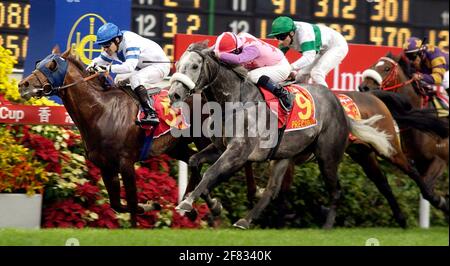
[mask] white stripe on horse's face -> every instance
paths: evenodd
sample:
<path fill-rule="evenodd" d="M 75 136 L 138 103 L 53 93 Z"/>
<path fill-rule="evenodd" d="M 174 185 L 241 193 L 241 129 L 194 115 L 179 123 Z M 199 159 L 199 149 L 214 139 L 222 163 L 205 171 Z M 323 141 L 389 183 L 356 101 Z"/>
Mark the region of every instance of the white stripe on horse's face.
<path fill-rule="evenodd" d="M 385 61 L 382 60 L 378 62 L 375 67 L 381 67 L 385 65 Z"/>

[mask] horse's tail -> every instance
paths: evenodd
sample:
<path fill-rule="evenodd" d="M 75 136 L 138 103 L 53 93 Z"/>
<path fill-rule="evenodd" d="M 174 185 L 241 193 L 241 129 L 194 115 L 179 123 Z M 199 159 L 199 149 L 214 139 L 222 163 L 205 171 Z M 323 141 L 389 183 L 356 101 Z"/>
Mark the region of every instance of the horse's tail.
<path fill-rule="evenodd" d="M 378 153 L 387 157 L 391 157 L 395 152 L 395 150 L 390 141 L 392 137 L 384 131 L 380 131 L 372 125 L 385 117 L 381 115 L 376 115 L 366 120 L 354 120 L 347 116 L 350 124 L 350 130 L 353 135 L 359 139 L 369 144 L 375 148 Z"/>
<path fill-rule="evenodd" d="M 372 93 L 386 105 L 400 128 L 406 128 L 410 127 L 421 131 L 431 133 L 437 135 L 442 138 L 447 138 L 449 135 L 449 125 L 447 120 L 440 119 L 437 115 L 437 111 L 433 109 L 417 109 L 413 108 L 407 97 L 396 93 L 381 91 L 373 91 Z"/>

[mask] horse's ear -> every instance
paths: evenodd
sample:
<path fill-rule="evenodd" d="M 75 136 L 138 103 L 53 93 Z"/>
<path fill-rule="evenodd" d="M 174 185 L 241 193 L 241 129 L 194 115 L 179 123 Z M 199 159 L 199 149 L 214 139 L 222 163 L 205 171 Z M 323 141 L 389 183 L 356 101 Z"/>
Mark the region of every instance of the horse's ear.
<path fill-rule="evenodd" d="M 66 58 L 72 55 L 73 55 L 74 51 L 74 49 L 72 49 L 72 46 L 68 46 L 70 47 L 65 51 L 64 52 L 61 56 L 64 58 Z"/>
<path fill-rule="evenodd" d="M 80 60 L 80 57 L 76 50 L 77 49 L 72 49 L 72 46 L 69 50 L 70 55 L 78 60 Z"/>
<path fill-rule="evenodd" d="M 60 45 L 55 45 L 52 50 L 52 54 L 58 54 L 58 56 L 61 52 L 59 46 Z"/>
<path fill-rule="evenodd" d="M 209 45 L 209 41 L 211 40 L 207 39 L 199 43 L 203 46 L 206 47 L 210 46 Z"/>

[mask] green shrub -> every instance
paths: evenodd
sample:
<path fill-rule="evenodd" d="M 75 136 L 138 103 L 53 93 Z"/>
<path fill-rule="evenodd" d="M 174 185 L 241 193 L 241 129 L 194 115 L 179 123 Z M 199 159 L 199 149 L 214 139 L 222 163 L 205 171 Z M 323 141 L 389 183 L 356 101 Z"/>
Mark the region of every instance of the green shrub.
<path fill-rule="evenodd" d="M 308 163 L 301 166 L 296 166 L 294 180 L 291 188 L 285 195 L 285 215 L 280 218 L 280 207 L 274 199 L 266 210 L 254 224 L 258 227 L 277 227 L 281 226 L 317 228 L 321 226 L 324 221 L 324 216 L 321 206 L 328 206 L 329 197 L 323 181 L 320 176 L 320 172 L 316 163 Z M 342 193 L 336 219 L 336 226 L 343 227 L 394 227 L 398 226 L 393 218 L 391 210 L 387 201 L 377 189 L 373 182 L 366 177 L 361 167 L 354 162 L 346 155 L 339 168 L 340 182 Z M 403 212 L 407 218 L 408 226 L 413 227 L 418 225 L 420 191 L 415 183 L 396 168 L 381 160 L 381 167 L 386 174 L 394 194 Z M 213 195 L 221 199 L 223 205 L 226 210 L 226 218 L 233 222 L 245 216 L 247 212 L 246 183 L 243 170 L 214 190 Z M 265 187 L 267 172 L 267 163 L 254 165 L 258 186 Z M 431 226 L 447 226 L 448 224 L 442 212 L 431 207 Z M 448 171 L 437 184 L 437 192 L 441 195 L 448 195 Z"/>

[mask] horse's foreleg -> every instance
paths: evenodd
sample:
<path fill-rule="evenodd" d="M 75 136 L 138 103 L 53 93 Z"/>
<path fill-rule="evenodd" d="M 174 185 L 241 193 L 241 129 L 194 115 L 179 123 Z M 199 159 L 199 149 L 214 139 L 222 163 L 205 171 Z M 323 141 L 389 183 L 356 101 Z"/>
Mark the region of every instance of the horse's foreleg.
<path fill-rule="evenodd" d="M 247 229 L 250 227 L 250 223 L 255 219 L 258 218 L 261 213 L 269 203 L 271 199 L 275 198 L 280 190 L 282 184 L 283 178 L 288 168 L 290 163 L 290 159 L 286 159 L 278 161 L 271 161 L 271 166 L 272 172 L 269 178 L 267 186 L 261 197 L 253 209 L 248 213 L 246 217 L 236 222 L 233 226 L 243 229 Z"/>
<path fill-rule="evenodd" d="M 110 201 L 111 208 L 116 211 L 120 213 L 122 213 L 127 212 L 126 208 L 121 204 L 120 199 L 120 182 L 118 177 L 118 173 L 112 171 L 108 169 L 100 169 L 101 171 L 102 176 Z"/>
<path fill-rule="evenodd" d="M 248 146 L 244 147 L 241 145 L 235 145 L 234 148 L 231 144 L 229 147 L 212 166 L 208 168 L 200 182 L 190 195 L 178 205 L 176 209 L 181 212 L 190 211 L 192 210 L 192 203 L 202 195 L 207 195 L 217 184 L 222 179 L 228 178 L 235 172 L 244 166 L 252 149 Z"/>
<path fill-rule="evenodd" d="M 138 211 L 143 212 L 138 206 L 135 171 L 134 166 L 134 161 L 126 159 L 122 159 L 120 163 L 120 171 L 124 185 L 126 194 L 127 204 L 127 208 L 130 213 L 132 227 L 137 227 L 137 215 Z"/>

